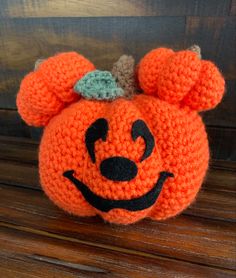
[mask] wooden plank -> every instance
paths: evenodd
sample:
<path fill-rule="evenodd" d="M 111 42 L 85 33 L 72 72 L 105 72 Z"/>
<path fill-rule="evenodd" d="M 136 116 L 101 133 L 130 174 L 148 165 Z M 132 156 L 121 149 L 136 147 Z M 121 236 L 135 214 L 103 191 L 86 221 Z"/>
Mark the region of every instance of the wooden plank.
<path fill-rule="evenodd" d="M 206 189 L 215 191 L 232 192 L 236 193 L 236 186 L 235 188 L 236 181 L 236 177 L 235 173 L 236 171 L 235 166 L 236 168 L 236 162 L 233 162 L 232 168 L 230 170 L 230 166 L 225 166 L 227 167 L 223 169 L 220 167 L 215 168 L 211 166 L 210 167 L 207 173 L 204 183 L 204 188 Z"/>
<path fill-rule="evenodd" d="M 40 278 L 38 277 L 45 278 L 51 278 L 55 277 L 68 278 L 77 278 L 80 272 L 82 278 L 86 277 L 95 277 L 89 271 L 89 276 L 87 274 L 81 273 L 82 271 L 71 270 L 69 267 L 58 266 L 49 262 L 42 261 L 43 259 L 37 255 L 33 256 L 26 256 L 23 254 L 15 254 L 11 253 L 7 250 L 3 250 L 3 253 L 0 249 L 0 273 L 1 277 L 8 278 Z M 102 276 L 97 276 L 100 277 Z"/>
<path fill-rule="evenodd" d="M 72 49 L 79 50 L 90 58 L 99 67 L 109 69 L 114 61 L 124 52 L 134 55 L 139 60 L 149 49 L 163 45 L 169 46 L 178 49 L 186 47 L 194 43 L 198 43 L 201 45 L 204 58 L 211 59 L 216 62 L 223 71 L 225 75 L 228 79 L 236 79 L 234 57 L 235 59 L 234 42 L 235 19 L 231 17 L 226 18 L 220 17 L 188 17 L 187 21 L 185 47 L 183 44 L 184 18 L 178 17 L 171 18 L 169 17 L 159 18 L 152 17 L 148 18 L 92 18 L 62 19 L 25 19 L 5 20 L 1 26 L 1 30 L 3 43 L 2 51 L 0 50 L 1 65 L 0 84 L 1 91 L 0 96 L 0 108 L 15 108 L 15 95 L 18 89 L 20 81 L 26 72 L 32 70 L 35 60 L 41 57 L 47 57 L 61 51 L 67 51 Z M 234 94 L 230 93 L 230 96 L 226 98 L 232 102 Z M 130 28 L 123 28 L 126 24 Z M 139 36 L 134 35 L 139 31 Z M 234 83 L 228 87 L 233 87 Z"/>
<path fill-rule="evenodd" d="M 236 129 L 234 128 L 229 128 L 211 127 L 207 127 L 207 130 L 212 159 L 227 160 L 236 161 L 236 139 L 235 141 L 236 135 Z"/>
<path fill-rule="evenodd" d="M 28 139 L 25 140 L 21 138 L 13 137 L 9 137 L 3 138 L 6 136 L 0 136 L 0 160 L 2 161 L 6 160 L 15 162 L 13 161 L 19 162 L 23 164 L 28 164 L 37 165 L 38 163 L 38 143 L 32 140 Z"/>
<path fill-rule="evenodd" d="M 203 188 L 198 195 L 196 200 L 183 214 L 189 215 L 193 215 L 200 216 L 206 218 L 213 219 L 226 220 L 224 219 L 230 220 L 236 222 L 236 192 L 225 192 L 217 190 L 210 190 Z"/>
<path fill-rule="evenodd" d="M 0 150 L 1 152 L 0 157 L 1 161 L 0 164 L 3 161 L 17 162 L 20 164 L 28 164 L 37 166 L 38 162 L 38 153 L 35 148 L 28 147 L 28 149 L 26 149 L 23 145 L 23 147 L 19 145 L 11 145 L 3 143 L 0 142 Z"/>
<path fill-rule="evenodd" d="M 222 219 L 228 221 L 236 221 L 236 178 L 235 171 L 236 163 L 231 163 L 228 167 L 225 160 L 224 163 L 215 161 L 215 165 L 211 166 L 211 164 L 202 187 L 202 188 L 197 196 L 196 200 L 183 214 L 190 215 L 194 215 L 212 219 Z"/>
<path fill-rule="evenodd" d="M 36 166 L 32 165 L 27 165 L 16 163 L 4 161 L 0 161 L 0 181 L 6 184 L 11 185 L 16 185 L 24 187 L 39 189 L 40 189 L 38 172 L 38 168 Z"/>
<path fill-rule="evenodd" d="M 202 53 L 203 58 L 214 61 L 219 67 L 222 71 L 226 79 L 232 80 L 236 80 L 236 64 L 235 66 L 236 54 L 235 50 L 236 40 L 235 32 L 236 26 L 236 22 L 235 17 L 190 17 L 192 16 L 186 18 L 186 29 L 185 46 L 187 47 L 193 44 L 197 44 L 201 47 Z"/>
<path fill-rule="evenodd" d="M 108 225 L 96 217 L 90 218 L 80 218 L 71 216 L 58 209 L 39 191 L 6 186 L 2 185 L 0 197 L 0 221 L 5 225 L 17 226 L 24 230 L 28 229 L 54 234 L 55 236 L 65 236 L 73 242 L 77 241 L 92 246 L 105 247 L 109 249 L 121 248 L 145 253 L 157 256 L 164 256 L 195 263 L 231 269 L 236 269 L 235 231 L 235 227 L 230 223 L 197 217 L 185 216 L 184 215 L 162 222 L 158 222 L 149 220 L 145 220 L 135 224 L 127 226 Z"/>
<path fill-rule="evenodd" d="M 20 274 L 36 275 L 38 277 L 90 277 L 151 277 L 233 277 L 234 272 L 224 269 L 214 268 L 157 256 L 141 256 L 149 254 L 143 254 L 132 252 L 132 256 L 124 252 L 130 250 L 107 250 L 106 247 L 89 246 L 85 244 L 74 241 L 72 242 L 64 238 L 62 239 L 53 238 L 54 235 L 49 234 L 43 236 L 32 230 L 28 232 L 1 227 L 0 230 L 0 272 L 2 276 L 9 271 L 12 273 L 16 272 Z M 10 263 L 10 270 L 8 267 Z"/>
<path fill-rule="evenodd" d="M 212 125 L 220 127 L 236 127 L 236 96 L 235 92 L 236 84 L 236 80 L 230 80 L 226 81 L 226 91 L 222 101 L 214 110 L 201 113 L 203 117 L 204 122 L 208 125 Z"/>
<path fill-rule="evenodd" d="M 38 147 L 39 143 L 39 142 L 30 138 L 17 137 L 9 136 L 4 136 L 0 135 L 0 142 L 4 144 L 7 144 L 15 146 L 19 145 L 21 146 L 34 148 Z"/>
<path fill-rule="evenodd" d="M 124 53 L 133 55 L 137 61 L 147 52 L 151 49 L 160 46 L 167 46 L 177 48 L 183 48 L 185 27 L 185 17 L 107 17 L 105 18 L 53 18 L 5 19 L 0 22 L 1 45 L 0 52 L 0 108 L 15 108 L 15 96 L 21 80 L 25 74 L 33 69 L 35 61 L 39 58 L 48 57 L 59 52 L 75 50 L 83 54 L 96 64 L 99 69 L 111 69 L 113 63 Z"/>
<path fill-rule="evenodd" d="M 231 16 L 235 16 L 236 14 L 236 0 L 231 0 L 231 4 L 230 13 Z"/>
<path fill-rule="evenodd" d="M 233 161 L 217 160 L 211 160 L 209 164 L 210 164 L 210 168 L 212 169 L 223 170 L 227 170 L 236 171 L 236 163 Z"/>
<path fill-rule="evenodd" d="M 99 0 L 95 1 L 91 0 L 81 0 L 77 1 L 71 0 L 49 0 L 45 1 L 35 0 L 22 1 L 12 0 L 1 0 L 0 5 L 0 11 L 1 9 L 0 17 L 8 17 L 12 18 L 17 17 L 93 17 L 116 16 L 155 16 L 204 15 L 202 16 L 211 15 L 213 16 L 218 15 L 228 15 L 230 8 L 230 0 L 215 0 L 207 1 L 201 0 L 197 1 L 191 0 L 183 0 L 179 1 L 171 0 L 122 0 L 118 1 L 104 0 Z"/>
<path fill-rule="evenodd" d="M 2 135 L 13 136 L 26 137 L 30 137 L 29 127 L 25 124 L 16 111 L 12 110 L 10 110 L 0 109 L 0 134 Z M 0 93 L 0 102 L 1 100 L 1 91 Z"/>

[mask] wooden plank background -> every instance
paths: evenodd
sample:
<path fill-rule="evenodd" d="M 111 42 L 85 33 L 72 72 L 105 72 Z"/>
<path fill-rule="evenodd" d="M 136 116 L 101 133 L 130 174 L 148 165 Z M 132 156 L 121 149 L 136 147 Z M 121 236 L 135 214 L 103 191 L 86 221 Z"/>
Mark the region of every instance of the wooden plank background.
<path fill-rule="evenodd" d="M 47 57 L 57 52 L 75 50 L 82 53 L 94 62 L 99 69 L 110 69 L 113 62 L 117 60 L 119 56 L 125 53 L 133 55 L 137 61 L 150 49 L 161 46 L 171 47 L 177 50 L 186 48 L 194 43 L 201 45 L 203 58 L 213 60 L 221 69 L 227 81 L 227 90 L 223 101 L 217 109 L 203 114 L 203 118 L 207 125 L 211 147 L 212 157 L 216 159 L 236 160 L 236 96 L 235 92 L 236 82 L 236 38 L 235 34 L 236 26 L 236 0 L 178 0 L 122 0 L 118 1 L 104 0 L 77 0 L 0 0 L 0 135 L 31 138 L 38 140 L 41 133 L 40 129 L 31 128 L 23 123 L 16 111 L 15 99 L 20 81 L 27 72 L 33 69 L 35 60 L 42 57 Z"/>

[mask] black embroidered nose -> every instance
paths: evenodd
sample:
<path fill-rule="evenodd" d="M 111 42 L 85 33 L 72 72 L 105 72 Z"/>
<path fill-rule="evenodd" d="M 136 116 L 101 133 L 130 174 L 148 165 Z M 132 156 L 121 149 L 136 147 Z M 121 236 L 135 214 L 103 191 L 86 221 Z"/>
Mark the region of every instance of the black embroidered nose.
<path fill-rule="evenodd" d="M 115 181 L 128 181 L 134 178 L 137 174 L 138 170 L 136 164 L 132 161 L 124 157 L 113 157 L 106 159 L 101 162 L 100 167 L 101 174 L 108 179 Z"/>

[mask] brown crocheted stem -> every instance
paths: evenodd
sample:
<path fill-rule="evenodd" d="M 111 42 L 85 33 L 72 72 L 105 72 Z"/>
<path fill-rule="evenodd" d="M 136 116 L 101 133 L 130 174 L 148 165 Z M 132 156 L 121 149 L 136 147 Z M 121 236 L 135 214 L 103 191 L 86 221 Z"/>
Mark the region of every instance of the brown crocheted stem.
<path fill-rule="evenodd" d="M 122 55 L 118 60 L 113 66 L 112 71 L 111 71 L 114 77 L 115 77 L 118 84 L 124 91 L 125 92 L 125 96 L 130 96 L 135 93 L 136 89 L 135 72 L 135 62 L 133 57 L 132 56 Z"/>
<path fill-rule="evenodd" d="M 44 61 L 47 59 L 39 58 L 41 59 L 37 59 L 34 66 L 34 71 L 38 69 L 39 65 Z"/>
<path fill-rule="evenodd" d="M 203 58 L 201 56 L 201 50 L 199 46 L 197 45 L 193 45 L 187 49 L 190 50 L 196 53 L 199 59 Z"/>

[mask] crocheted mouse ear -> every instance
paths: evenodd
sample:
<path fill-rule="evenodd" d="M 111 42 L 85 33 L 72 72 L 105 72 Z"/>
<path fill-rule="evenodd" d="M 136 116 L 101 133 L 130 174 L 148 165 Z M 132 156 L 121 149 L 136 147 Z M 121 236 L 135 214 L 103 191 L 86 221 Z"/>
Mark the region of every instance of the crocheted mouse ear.
<path fill-rule="evenodd" d="M 145 93 L 155 95 L 161 99 L 173 104 L 179 104 L 188 106 L 192 109 L 200 111 L 210 109 L 216 106 L 220 102 L 224 92 L 224 79 L 215 65 L 208 61 L 201 60 L 200 48 L 195 46 L 195 47 L 188 50 L 175 52 L 170 49 L 162 48 L 153 50 L 146 55 L 141 61 L 138 70 L 138 76 L 140 85 L 144 92 Z"/>
<path fill-rule="evenodd" d="M 89 72 L 94 70 L 95 68 L 91 62 L 81 55 L 75 52 L 69 52 L 67 53 L 62 53 L 43 61 L 37 66 L 35 71 L 28 74 L 22 81 L 19 92 L 17 96 L 17 103 L 18 111 L 21 116 L 29 125 L 38 126 L 45 126 L 53 116 L 57 114 L 67 105 L 78 100 L 80 96 L 74 92 L 73 88 L 76 82 Z"/>

